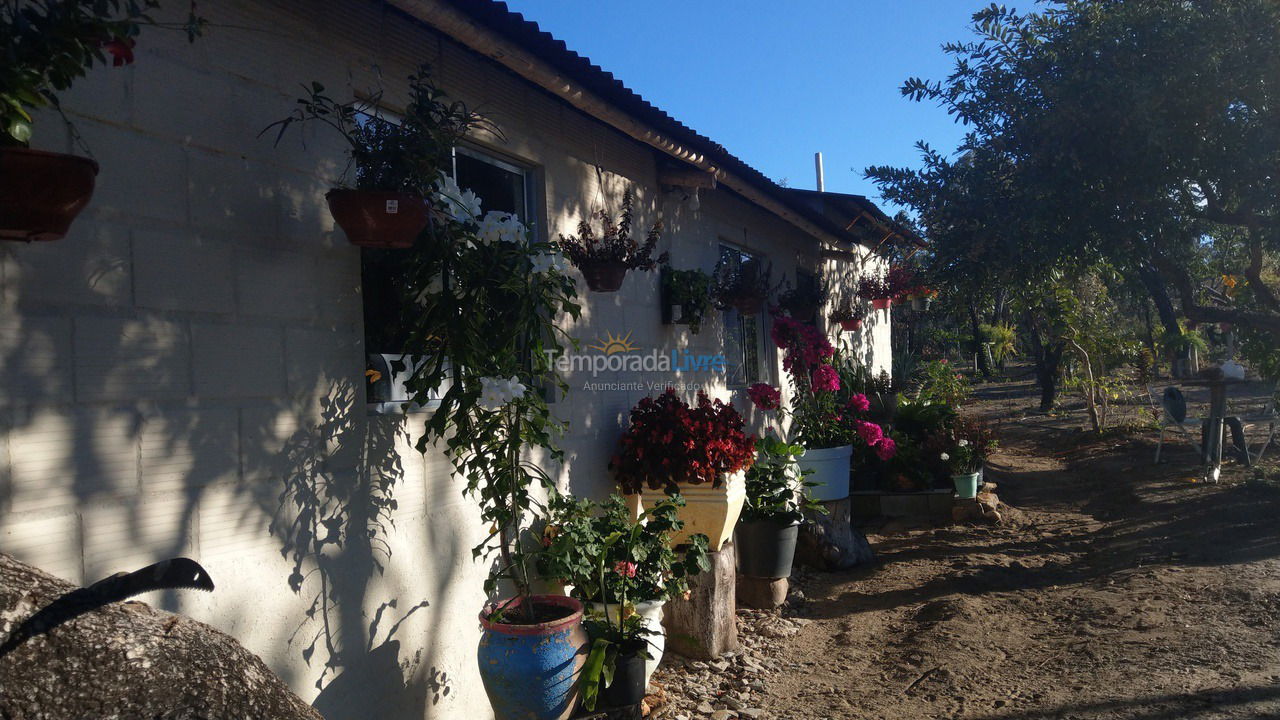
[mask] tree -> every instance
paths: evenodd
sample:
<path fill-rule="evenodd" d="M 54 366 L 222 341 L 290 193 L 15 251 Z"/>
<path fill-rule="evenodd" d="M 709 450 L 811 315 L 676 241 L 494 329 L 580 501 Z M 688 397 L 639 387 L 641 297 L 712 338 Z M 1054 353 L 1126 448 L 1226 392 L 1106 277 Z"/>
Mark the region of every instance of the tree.
<path fill-rule="evenodd" d="M 1235 322 L 1274 347 L 1280 343 L 1280 294 L 1273 270 L 1280 247 L 1280 31 L 1280 4 L 1270 0 L 1053 0 L 1041 12 L 1022 14 L 994 5 L 974 15 L 975 41 L 944 46 L 955 59 L 955 71 L 944 81 L 907 80 L 902 92 L 916 100 L 936 102 L 970 128 L 954 163 L 926 148 L 922 170 L 868 169 L 887 197 L 916 208 L 933 241 L 976 263 L 1003 263 L 996 272 L 1035 275 L 1056 267 L 1078 267 L 1103 258 L 1147 288 L 1166 332 L 1177 328 L 1177 309 L 1192 322 Z M 1242 279 L 1232 296 L 1206 289 L 1206 255 L 1236 263 L 1222 272 Z M 1239 252 L 1214 252 L 1230 241 Z"/>

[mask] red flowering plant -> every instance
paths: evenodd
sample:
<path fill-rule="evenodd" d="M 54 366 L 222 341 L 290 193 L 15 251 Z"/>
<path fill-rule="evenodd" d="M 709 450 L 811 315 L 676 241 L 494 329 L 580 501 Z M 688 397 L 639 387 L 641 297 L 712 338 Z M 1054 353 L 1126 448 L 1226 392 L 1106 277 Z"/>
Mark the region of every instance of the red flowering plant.
<path fill-rule="evenodd" d="M 624 492 L 629 494 L 640 493 L 646 484 L 652 489 L 665 489 L 669 495 L 678 493 L 679 486 L 709 483 L 714 487 L 722 485 L 726 475 L 748 469 L 754 461 L 755 437 L 743 432 L 743 419 L 733 407 L 719 400 L 711 400 L 702 392 L 698 393 L 696 405 L 692 407 L 679 398 L 671 387 L 662 396 L 642 399 L 631 412 L 629 429 L 622 436 L 618 453 L 611 459 L 610 466 Z"/>
<path fill-rule="evenodd" d="M 916 288 L 920 286 L 920 282 L 915 271 L 909 268 L 901 266 L 897 266 L 890 269 L 884 278 L 888 289 L 889 297 L 897 301 L 908 297 Z"/>
<path fill-rule="evenodd" d="M 893 297 L 893 291 L 885 274 L 872 274 L 868 273 L 861 276 L 858 281 L 857 292 L 858 297 L 867 300 L 889 299 Z"/>
<path fill-rule="evenodd" d="M 59 108 L 58 94 L 68 89 L 96 65 L 124 66 L 133 62 L 136 39 L 144 26 L 182 30 L 191 42 L 203 32 L 207 20 L 196 15 L 194 0 L 184 23 L 159 22 L 150 15 L 160 7 L 159 0 L 41 0 L 0 3 L 0 45 L 6 49 L 6 63 L 0 67 L 0 146 L 27 146 L 33 132 L 33 110 L 48 107 Z"/>
<path fill-rule="evenodd" d="M 747 394 L 754 406 L 761 410 L 767 411 L 778 410 L 781 406 L 781 391 L 766 383 L 757 383 L 747 387 Z"/>
<path fill-rule="evenodd" d="M 662 221 L 655 222 L 646 233 L 643 244 L 632 236 L 633 202 L 631 191 L 627 190 L 623 195 L 619 220 L 615 223 L 608 211 L 601 209 L 578 223 L 578 236 L 559 235 L 559 249 L 575 267 L 581 268 L 592 263 L 612 262 L 618 263 L 627 269 L 650 271 L 668 262 L 669 254 L 664 252 L 654 259 L 653 254 L 663 230 Z M 589 221 L 592 217 L 601 220 L 601 230 L 598 236 Z"/>

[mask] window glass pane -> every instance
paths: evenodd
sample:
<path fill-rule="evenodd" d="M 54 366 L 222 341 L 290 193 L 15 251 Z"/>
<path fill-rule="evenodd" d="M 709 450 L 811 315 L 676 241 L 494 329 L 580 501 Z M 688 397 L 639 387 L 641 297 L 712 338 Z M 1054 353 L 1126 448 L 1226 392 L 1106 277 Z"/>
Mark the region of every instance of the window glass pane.
<path fill-rule="evenodd" d="M 473 151 L 458 150 L 455 159 L 455 177 L 460 188 L 472 190 L 481 200 L 482 211 L 497 211 L 515 214 L 526 225 L 531 224 L 527 208 L 524 172 L 506 164 L 476 157 Z"/>
<path fill-rule="evenodd" d="M 750 384 L 761 381 L 762 320 L 762 315 L 745 316 L 732 309 L 723 311 L 722 317 L 725 329 L 725 354 L 728 366 L 727 385 L 732 388 L 744 387 Z M 735 267 L 746 260 L 753 259 L 752 255 L 730 245 L 720 245 L 721 262 Z"/>

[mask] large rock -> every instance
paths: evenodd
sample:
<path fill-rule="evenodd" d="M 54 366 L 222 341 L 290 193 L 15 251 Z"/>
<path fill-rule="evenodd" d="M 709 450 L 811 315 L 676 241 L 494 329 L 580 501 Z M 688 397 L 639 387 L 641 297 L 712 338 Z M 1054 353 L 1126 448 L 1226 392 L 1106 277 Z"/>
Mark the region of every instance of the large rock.
<path fill-rule="evenodd" d="M 0 719 L 19 720 L 78 718 L 268 718 L 276 720 L 322 720 L 319 714 L 295 695 L 255 656 L 230 637 L 207 625 L 135 601 L 108 605 L 71 619 L 24 641 L 0 657 Z M 26 619 L 76 587 L 0 553 L 0 645 Z"/>
<path fill-rule="evenodd" d="M 805 522 L 801 526 L 797 544 L 796 560 L 812 568 L 828 571 L 838 571 L 873 562 L 875 555 L 863 533 L 853 526 L 851 516 L 851 499 L 824 502 L 827 513 L 806 512 Z"/>

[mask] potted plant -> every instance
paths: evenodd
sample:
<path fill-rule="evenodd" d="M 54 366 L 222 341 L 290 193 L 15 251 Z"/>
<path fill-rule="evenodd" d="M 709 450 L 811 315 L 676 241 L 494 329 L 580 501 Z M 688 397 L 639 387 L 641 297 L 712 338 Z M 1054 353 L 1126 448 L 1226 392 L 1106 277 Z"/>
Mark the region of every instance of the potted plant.
<path fill-rule="evenodd" d="M 825 508 L 810 497 L 804 471 L 799 466 L 796 460 L 806 452 L 803 446 L 785 442 L 770 433 L 757 442 L 757 460 L 746 475 L 746 499 L 736 532 L 737 559 L 740 573 L 747 576 L 765 578 L 785 578 L 790 576 L 799 527 L 805 509 L 825 513 Z"/>
<path fill-rule="evenodd" d="M 447 102 L 444 93 L 431 82 L 429 66 L 423 65 L 409 79 L 409 101 L 402 116 L 396 122 L 383 115 L 381 90 L 374 91 L 365 98 L 341 103 L 328 96 L 322 84 L 313 81 L 291 115 L 270 125 L 261 132 L 277 129 L 275 144 L 279 143 L 288 129 L 295 124 L 316 123 L 330 127 L 346 141 L 351 164 L 355 170 L 355 186 L 331 189 L 325 196 L 333 217 L 353 245 L 375 248 L 410 248 L 432 221 L 430 195 L 442 193 L 447 203 L 436 214 L 446 212 L 461 220 L 480 220 L 479 201 L 473 194 L 461 192 L 445 172 L 451 168 L 452 149 L 460 137 L 485 122 L 459 101 Z"/>
<path fill-rule="evenodd" d="M 939 437 L 929 445 L 938 453 L 938 458 L 950 473 L 957 498 L 970 499 L 976 497 L 985 460 L 997 446 L 994 436 L 980 421 L 965 417 L 957 417 L 949 428 L 939 433 Z"/>
<path fill-rule="evenodd" d="M 683 528 L 678 514 L 686 502 L 678 495 L 662 500 L 637 518 L 622 497 L 612 494 L 603 504 L 556 494 L 549 501 L 549 513 L 542 540 L 545 547 L 538 559 L 538 570 L 543 577 L 564 584 L 570 595 L 584 602 L 590 617 L 602 617 L 619 632 L 626 630 L 616 624 L 633 616 L 646 632 L 647 658 L 644 662 L 643 688 L 662 658 L 665 645 L 661 611 L 667 600 L 687 593 L 689 576 L 710 569 L 706 535 L 692 535 L 681 554 L 673 551 L 670 536 Z M 611 635 L 616 645 L 622 635 Z M 624 572 L 601 572 L 621 568 Z"/>
<path fill-rule="evenodd" d="M 885 275 L 885 283 L 888 287 L 889 297 L 896 302 L 900 302 L 909 298 L 910 294 L 921 286 L 916 273 L 913 269 L 903 266 L 892 266 Z"/>
<path fill-rule="evenodd" d="M 909 292 L 907 297 L 911 304 L 911 310 L 920 312 L 927 311 L 937 295 L 937 290 L 923 285 L 914 288 Z"/>
<path fill-rule="evenodd" d="M 780 293 L 778 297 L 778 305 L 793 318 L 802 322 L 812 322 L 818 311 L 826 301 L 828 294 L 828 287 L 825 279 L 820 275 L 812 278 L 805 278 L 797 277 L 797 284 L 793 287 L 789 287 Z"/>
<path fill-rule="evenodd" d="M 729 261 L 722 259 L 714 269 L 711 293 L 716 307 L 722 310 L 733 309 L 743 315 L 755 315 L 762 311 L 769 297 L 777 290 L 778 286 L 771 285 L 772 265 L 764 265 L 759 259 L 752 258 L 739 261 Z"/>
<path fill-rule="evenodd" d="M 844 332 L 854 332 L 860 330 L 865 319 L 866 313 L 866 305 L 862 302 L 846 297 L 834 308 L 828 317 L 831 322 L 839 325 Z"/>
<path fill-rule="evenodd" d="M 858 280 L 857 296 L 871 302 L 874 309 L 879 310 L 887 309 L 891 306 L 893 298 L 893 291 L 885 275 L 879 274 L 865 274 Z"/>
<path fill-rule="evenodd" d="M 743 420 L 732 405 L 708 398 L 705 393 L 699 392 L 695 406 L 688 405 L 669 387 L 662 395 L 643 399 L 631 410 L 629 427 L 621 437 L 618 451 L 611 460 L 610 467 L 635 513 L 662 500 L 662 496 L 644 492 L 645 488 L 683 496 L 688 504 L 679 512 L 684 527 L 672 533 L 671 544 L 675 546 L 688 542 L 693 535 L 702 534 L 709 538 L 709 548 L 715 552 L 731 537 L 745 497 L 744 473 L 754 462 L 754 437 L 743 433 Z"/>
<path fill-rule="evenodd" d="M 700 332 L 701 326 L 711 306 L 711 275 L 699 269 L 677 270 L 665 265 L 661 271 L 661 285 L 664 323 L 688 325 L 691 333 L 696 335 Z"/>
<path fill-rule="evenodd" d="M 601 220 L 601 231 L 598 237 L 587 218 L 580 221 L 577 236 L 559 236 L 559 247 L 570 262 L 582 272 L 589 289 L 594 292 L 613 292 L 619 290 L 628 270 L 652 271 L 656 266 L 666 264 L 669 255 L 664 252 L 654 260 L 652 254 L 662 233 L 662 223 L 658 220 L 648 231 L 642 244 L 631 237 L 633 213 L 631 192 L 627 189 L 622 200 L 622 209 L 619 221 L 615 224 L 610 214 L 603 209 L 593 214 Z"/>
<path fill-rule="evenodd" d="M 92 3 L 79 0 L 46 0 L 42 2 L 0 2 L 0 45 L 6 49 L 0 84 L 0 240 L 49 241 L 64 237 L 77 215 L 88 205 L 93 192 L 99 164 L 87 157 L 29 149 L 35 121 L 31 111 L 47 107 L 60 109 L 58 96 L 97 64 L 125 65 L 134 62 L 133 48 L 143 26 L 166 26 L 153 20 L 148 14 L 159 6 L 157 0 L 101 0 Z M 190 41 L 200 34 L 206 21 L 194 15 L 194 5 L 184 27 Z"/>
<path fill-rule="evenodd" d="M 442 450 L 471 497 L 478 501 L 480 520 L 488 530 L 472 553 L 492 567 L 483 587 L 491 599 L 480 611 L 481 637 L 477 652 L 478 670 L 497 719 L 564 720 L 577 706 L 578 677 L 589 646 L 579 599 L 533 591 L 535 548 L 539 547 L 542 508 L 535 489 L 551 493 L 556 485 L 544 466 L 563 457 L 556 440 L 564 426 L 552 416 L 546 396 L 568 390 L 551 360 L 569 344 L 563 319 L 579 317 L 575 285 L 549 243 L 532 241 L 517 219 L 504 213 L 490 213 L 478 221 L 471 214 L 454 213 L 443 194 L 424 197 L 436 219 L 431 243 L 420 243 L 404 257 L 405 352 L 418 359 L 404 385 L 412 402 L 436 409 L 422 418 L 424 430 L 416 444 L 419 451 Z"/>
<path fill-rule="evenodd" d="M 846 363 L 836 362 L 835 351 L 824 335 L 815 328 L 782 315 L 775 315 L 770 337 L 783 353 L 783 364 L 791 387 L 790 407 L 781 407 L 779 411 L 790 419 L 789 436 L 806 450 L 798 461 L 801 468 L 809 472 L 808 482 L 813 498 L 826 502 L 848 497 L 852 458 L 856 439 L 861 438 L 876 454 L 891 457 L 896 451 L 892 439 L 884 435 L 868 440 L 860 431 L 865 426 L 880 427 L 862 419 L 871 406 L 865 395 L 851 392 L 840 378 L 842 370 L 848 372 Z"/>

